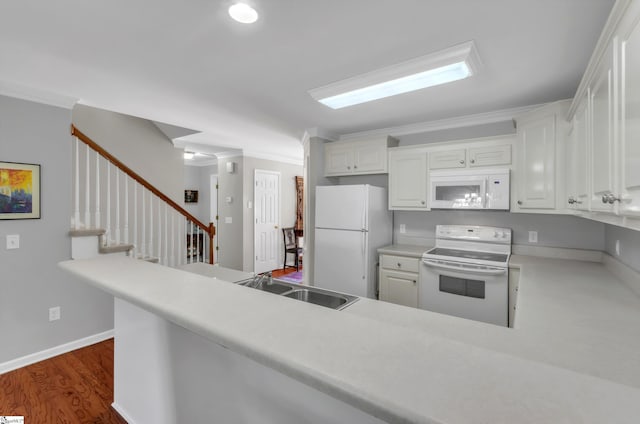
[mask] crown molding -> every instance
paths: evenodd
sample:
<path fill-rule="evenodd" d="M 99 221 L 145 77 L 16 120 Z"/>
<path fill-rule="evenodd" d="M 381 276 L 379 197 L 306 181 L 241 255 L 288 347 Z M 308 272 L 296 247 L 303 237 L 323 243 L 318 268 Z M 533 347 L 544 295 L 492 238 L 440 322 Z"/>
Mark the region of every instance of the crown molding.
<path fill-rule="evenodd" d="M 583 76 L 577 89 L 567 113 L 567 120 L 571 121 L 575 113 L 579 103 L 587 92 L 588 86 L 592 80 L 602 57 L 605 51 L 609 45 L 620 22 L 624 16 L 632 0 L 616 0 L 598 40 L 595 47 Z"/>
<path fill-rule="evenodd" d="M 299 158 L 283 156 L 279 155 L 260 152 L 249 152 L 245 151 L 243 157 L 249 157 L 257 159 L 269 160 L 271 161 L 284 163 L 296 165 L 303 166 L 303 157 Z"/>
<path fill-rule="evenodd" d="M 72 97 L 51 92 L 32 87 L 0 80 L 0 95 L 15 98 L 62 108 L 71 110 L 76 103 L 78 103 L 79 99 Z"/>
<path fill-rule="evenodd" d="M 331 141 L 338 141 L 340 138 L 340 136 L 336 134 L 318 127 L 310 128 L 305 130 L 305 134 L 307 134 L 310 139 L 315 137 L 320 138 Z"/>
<path fill-rule="evenodd" d="M 200 167 L 204 167 L 218 164 L 218 158 L 213 158 L 210 160 L 208 160 L 204 162 L 192 163 L 187 163 L 186 159 L 184 164 L 185 166 Z"/>
<path fill-rule="evenodd" d="M 369 137 L 388 135 L 397 137 L 405 135 L 422 133 L 457 128 L 501 122 L 512 120 L 519 115 L 540 107 L 545 104 L 539 104 L 522 107 L 512 108 L 489 112 L 425 122 L 385 128 L 342 135 L 339 138 L 339 140 L 348 140 Z"/>

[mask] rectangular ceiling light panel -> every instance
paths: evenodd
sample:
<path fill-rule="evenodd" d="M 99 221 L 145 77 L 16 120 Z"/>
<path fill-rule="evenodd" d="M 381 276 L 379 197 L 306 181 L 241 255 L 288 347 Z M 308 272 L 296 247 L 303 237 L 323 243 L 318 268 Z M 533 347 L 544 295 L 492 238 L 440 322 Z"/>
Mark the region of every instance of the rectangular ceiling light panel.
<path fill-rule="evenodd" d="M 413 91 L 466 78 L 476 73 L 480 65 L 480 61 L 473 40 L 438 52 L 364 74 L 309 91 L 310 95 L 316 100 L 334 109 L 338 109 L 362 103 Z"/>

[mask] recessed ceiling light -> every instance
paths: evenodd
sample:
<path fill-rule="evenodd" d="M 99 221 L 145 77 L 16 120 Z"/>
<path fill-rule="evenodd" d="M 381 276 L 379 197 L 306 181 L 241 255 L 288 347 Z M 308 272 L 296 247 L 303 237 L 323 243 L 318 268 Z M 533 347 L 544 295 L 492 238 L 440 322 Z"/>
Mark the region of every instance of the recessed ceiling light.
<path fill-rule="evenodd" d="M 249 24 L 256 22 L 258 18 L 258 14 L 256 10 L 250 6 L 244 3 L 237 3 L 229 7 L 228 11 L 230 16 L 235 20 L 241 23 Z"/>
<path fill-rule="evenodd" d="M 338 109 L 358 104 L 459 80 L 466 78 L 475 74 L 480 66 L 480 61 L 473 40 L 441 51 L 344 80 L 322 87 L 310 90 L 309 94 L 316 100 L 334 109 Z"/>
<path fill-rule="evenodd" d="M 190 160 L 194 158 L 194 153 L 190 152 L 185 152 L 183 156 L 184 158 L 185 159 Z"/>

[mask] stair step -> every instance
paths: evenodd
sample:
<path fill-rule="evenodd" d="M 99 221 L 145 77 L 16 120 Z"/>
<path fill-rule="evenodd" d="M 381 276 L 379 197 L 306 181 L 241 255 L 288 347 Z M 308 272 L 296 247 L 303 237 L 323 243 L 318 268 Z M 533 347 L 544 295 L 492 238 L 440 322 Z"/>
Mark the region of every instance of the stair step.
<path fill-rule="evenodd" d="M 147 262 L 154 263 L 159 263 L 159 258 L 155 257 L 146 257 L 142 258 L 137 258 L 139 259 Z"/>
<path fill-rule="evenodd" d="M 135 246 L 131 244 L 117 244 L 119 245 L 104 246 L 100 246 L 99 248 L 99 252 L 104 254 L 113 253 L 126 252 L 132 250 Z"/>
<path fill-rule="evenodd" d="M 105 234 L 107 230 L 103 229 L 75 229 L 69 231 L 69 235 L 72 237 L 84 237 L 101 236 Z"/>

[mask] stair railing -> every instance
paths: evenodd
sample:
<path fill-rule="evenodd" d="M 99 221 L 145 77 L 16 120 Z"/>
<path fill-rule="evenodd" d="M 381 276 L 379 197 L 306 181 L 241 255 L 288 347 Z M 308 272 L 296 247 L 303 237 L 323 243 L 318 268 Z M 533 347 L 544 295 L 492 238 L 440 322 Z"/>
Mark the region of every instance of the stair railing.
<path fill-rule="evenodd" d="M 203 262 L 214 263 L 214 238 L 216 231 L 213 223 L 205 224 L 199 220 L 83 133 L 72 124 L 71 133 L 75 138 L 73 150 L 74 157 L 73 164 L 74 168 L 73 177 L 74 190 L 72 228 L 76 230 L 87 229 L 102 229 L 106 231 L 103 241 L 106 247 L 115 244 L 131 244 L 134 258 L 147 259 L 156 258 L 161 264 L 172 266 L 195 262 Z"/>

